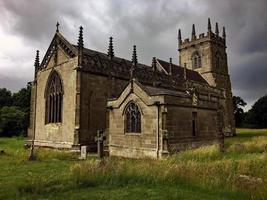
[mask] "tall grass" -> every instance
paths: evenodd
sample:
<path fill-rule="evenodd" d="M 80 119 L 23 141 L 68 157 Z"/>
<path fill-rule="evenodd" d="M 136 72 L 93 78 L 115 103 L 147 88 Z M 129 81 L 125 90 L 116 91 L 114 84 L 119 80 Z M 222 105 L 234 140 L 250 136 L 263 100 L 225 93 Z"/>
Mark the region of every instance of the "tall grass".
<path fill-rule="evenodd" d="M 240 152 L 235 152 L 230 148 L 227 153 L 220 153 L 217 146 L 202 147 L 198 149 L 186 151 L 171 157 L 164 160 L 133 160 L 114 158 L 108 158 L 101 162 L 101 161 L 94 159 L 79 163 L 74 164 L 70 169 L 70 175 L 77 184 L 95 186 L 99 184 L 116 185 L 139 184 L 179 184 L 183 180 L 193 183 L 199 184 L 206 188 L 222 188 L 231 191 L 241 191 L 250 193 L 254 198 L 264 199 L 267 195 L 267 188 L 266 184 L 267 176 L 267 158 L 264 151 L 264 146 L 266 138 L 257 138 L 249 142 L 244 143 L 245 151 L 242 153 L 247 155 L 242 157 L 237 156 Z M 255 187 L 245 187 L 235 180 L 241 175 L 247 175 L 253 177 L 258 177 L 262 179 L 264 184 L 261 184 Z"/>
<path fill-rule="evenodd" d="M 171 187 L 175 186 L 179 187 L 182 184 L 188 184 L 188 187 L 196 186 L 213 191 L 236 192 L 248 195 L 250 199 L 267 199 L 267 154 L 266 150 L 267 140 L 267 136 L 259 136 L 246 140 L 238 141 L 237 138 L 229 139 L 234 141 L 229 143 L 224 153 L 221 153 L 216 145 L 203 147 L 197 149 L 185 151 L 161 160 L 149 159 L 128 159 L 113 157 L 109 157 L 102 160 L 95 158 L 90 158 L 84 161 L 76 161 L 69 164 L 69 169 L 58 175 L 52 173 L 35 175 L 30 174 L 26 177 L 25 182 L 18 186 L 20 194 L 33 194 L 45 196 L 50 193 L 66 192 L 72 189 L 95 188 L 105 185 L 115 187 L 139 185 L 162 185 Z M 46 161 L 50 162 L 55 160 L 59 163 L 68 160 L 73 160 L 77 155 L 70 154 L 65 152 L 49 150 L 37 149 L 37 154 L 38 162 L 42 163 Z M 250 187 L 250 185 L 244 184 L 239 179 L 240 175 L 245 175 L 249 177 L 261 178 L 263 183 Z M 22 152 L 13 151 L 12 154 L 18 154 Z"/>

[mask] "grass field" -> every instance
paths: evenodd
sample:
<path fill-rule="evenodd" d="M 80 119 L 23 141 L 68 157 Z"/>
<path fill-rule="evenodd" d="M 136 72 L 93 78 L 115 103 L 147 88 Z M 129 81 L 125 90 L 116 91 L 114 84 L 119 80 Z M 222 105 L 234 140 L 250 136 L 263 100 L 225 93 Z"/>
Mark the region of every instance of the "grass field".
<path fill-rule="evenodd" d="M 194 199 L 201 200 L 254 199 L 267 199 L 267 130 L 238 129 L 236 137 L 225 139 L 226 153 L 220 153 L 215 146 L 205 147 L 180 153 L 176 155 L 162 160 L 142 159 L 138 160 L 132 159 L 107 158 L 101 162 L 95 158 L 90 158 L 85 161 L 78 160 L 78 155 L 70 153 L 53 150 L 41 149 L 36 150 L 37 161 L 28 162 L 29 150 L 25 150 L 23 147 L 24 142 L 23 138 L 0 138 L 0 149 L 4 149 L 5 153 L 0 156 L 0 199 L 97 199 L 173 199 L 184 199 L 189 200 Z M 240 175 L 246 175 L 250 177 L 261 178 L 262 182 L 244 181 L 240 179 Z"/>

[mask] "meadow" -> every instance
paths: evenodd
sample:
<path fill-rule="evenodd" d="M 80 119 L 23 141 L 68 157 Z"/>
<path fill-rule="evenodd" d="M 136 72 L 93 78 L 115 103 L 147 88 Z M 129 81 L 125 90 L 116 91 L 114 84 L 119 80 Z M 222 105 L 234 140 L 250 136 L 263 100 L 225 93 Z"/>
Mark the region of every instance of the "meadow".
<path fill-rule="evenodd" d="M 17 137 L 9 138 L 0 138 L 0 149 L 4 149 L 4 153 L 0 154 L 0 199 L 122 199 L 153 199 L 158 200 L 163 199 L 210 200 L 245 199 L 262 200 L 267 199 L 267 129 L 237 129 L 237 137 L 225 138 L 225 152 L 223 153 L 218 151 L 218 147 L 214 145 L 193 150 L 189 150 L 167 158 L 159 160 L 147 159 L 130 159 L 110 157 L 100 160 L 92 156 L 86 160 L 78 160 L 79 155 L 70 152 L 47 149 L 36 149 L 35 153 L 37 158 L 37 161 L 28 161 L 29 151 L 23 148 L 24 138 Z"/>

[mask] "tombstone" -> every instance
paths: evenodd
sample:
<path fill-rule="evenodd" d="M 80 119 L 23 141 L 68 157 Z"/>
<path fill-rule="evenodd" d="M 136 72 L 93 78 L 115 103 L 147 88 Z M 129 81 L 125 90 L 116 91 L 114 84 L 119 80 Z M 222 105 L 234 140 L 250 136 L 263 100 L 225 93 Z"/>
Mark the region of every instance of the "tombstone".
<path fill-rule="evenodd" d="M 87 157 L 87 146 L 81 146 L 81 152 L 80 159 L 86 159 Z"/>
<path fill-rule="evenodd" d="M 102 130 L 98 130 L 97 133 L 97 137 L 96 135 L 95 140 L 97 143 L 97 150 L 98 156 L 99 158 L 103 158 L 104 154 L 104 147 L 103 143 L 106 138 L 104 135 L 104 131 Z"/>

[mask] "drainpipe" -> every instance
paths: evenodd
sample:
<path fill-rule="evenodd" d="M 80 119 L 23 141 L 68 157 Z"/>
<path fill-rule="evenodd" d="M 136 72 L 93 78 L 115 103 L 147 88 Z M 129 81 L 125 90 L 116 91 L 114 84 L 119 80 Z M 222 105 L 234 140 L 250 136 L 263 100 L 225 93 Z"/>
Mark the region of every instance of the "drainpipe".
<path fill-rule="evenodd" d="M 156 139 L 157 141 L 157 146 L 156 150 L 157 154 L 157 158 L 159 158 L 160 141 L 160 135 L 159 124 L 160 126 L 159 121 L 160 106 L 160 102 L 159 101 L 155 101 L 154 104 L 155 105 L 157 106 L 157 135 L 156 133 L 157 137 Z"/>

